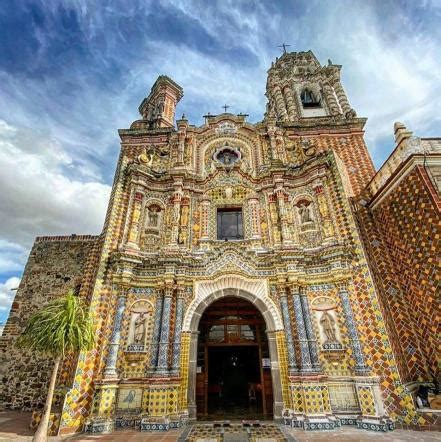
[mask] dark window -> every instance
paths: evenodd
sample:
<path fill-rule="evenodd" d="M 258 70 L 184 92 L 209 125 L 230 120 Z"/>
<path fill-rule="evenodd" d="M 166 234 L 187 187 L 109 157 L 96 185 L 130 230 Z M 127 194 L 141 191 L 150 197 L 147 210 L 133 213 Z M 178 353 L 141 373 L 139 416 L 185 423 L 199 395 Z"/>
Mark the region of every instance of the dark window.
<path fill-rule="evenodd" d="M 243 239 L 243 232 L 242 211 L 241 209 L 233 208 L 228 208 L 226 209 L 218 209 L 217 214 L 217 238 L 221 240 L 228 240 Z"/>
<path fill-rule="evenodd" d="M 315 107 L 320 107 L 320 99 L 316 98 L 313 92 L 308 89 L 304 89 L 301 94 L 301 98 L 302 104 L 304 108 Z"/>

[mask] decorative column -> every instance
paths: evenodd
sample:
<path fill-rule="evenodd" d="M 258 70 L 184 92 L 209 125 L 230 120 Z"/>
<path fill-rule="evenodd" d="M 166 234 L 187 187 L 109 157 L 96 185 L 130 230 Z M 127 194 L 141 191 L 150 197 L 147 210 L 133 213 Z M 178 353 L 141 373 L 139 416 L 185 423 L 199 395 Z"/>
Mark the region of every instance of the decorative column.
<path fill-rule="evenodd" d="M 281 236 L 279 228 L 279 217 L 276 205 L 277 197 L 273 194 L 269 194 L 268 199 L 269 211 L 271 223 L 271 227 L 273 243 L 275 246 L 279 246 L 281 242 Z"/>
<path fill-rule="evenodd" d="M 274 94 L 275 100 L 278 119 L 284 121 L 282 120 L 287 120 L 287 116 L 288 116 L 284 100 L 283 95 L 279 86 L 274 87 Z"/>
<path fill-rule="evenodd" d="M 188 234 L 189 212 L 190 207 L 190 199 L 187 197 L 183 197 L 181 201 L 180 227 L 178 241 L 179 244 L 185 244 L 187 242 Z"/>
<path fill-rule="evenodd" d="M 322 87 L 324 88 L 324 92 L 327 102 L 331 115 L 339 115 L 340 111 L 338 103 L 334 93 L 334 90 L 330 85 L 326 84 Z"/>
<path fill-rule="evenodd" d="M 276 134 L 276 129 L 275 125 L 276 123 L 275 119 L 269 119 L 267 131 L 269 139 L 270 149 L 271 158 L 271 162 L 277 164 L 281 163 L 281 159 L 279 156 L 277 145 Z"/>
<path fill-rule="evenodd" d="M 138 243 L 139 231 L 139 225 L 142 207 L 142 204 L 144 196 L 141 192 L 135 191 L 134 195 L 131 218 L 128 236 L 128 240 L 127 245 L 130 247 L 138 249 L 139 247 Z"/>
<path fill-rule="evenodd" d="M 253 196 L 248 199 L 249 210 L 251 222 L 251 240 L 261 240 L 260 221 L 260 207 L 258 197 Z"/>
<path fill-rule="evenodd" d="M 350 300 L 349 294 L 346 287 L 340 287 L 339 293 L 342 304 L 343 311 L 345 316 L 346 324 L 347 328 L 353 355 L 356 363 L 355 368 L 355 373 L 359 375 L 367 375 L 369 372 L 369 368 L 366 366 L 362 349 L 361 344 L 359 340 L 357 329 L 351 305 Z"/>
<path fill-rule="evenodd" d="M 321 370 L 317 343 L 316 336 L 313 329 L 308 299 L 306 294 L 300 291 L 300 298 L 305 326 L 309 349 L 312 366 L 313 371 L 320 372 Z"/>
<path fill-rule="evenodd" d="M 207 198 L 201 201 L 200 217 L 201 241 L 205 241 L 209 240 L 209 220 L 210 202 Z"/>
<path fill-rule="evenodd" d="M 158 361 L 159 339 L 160 339 L 161 324 L 163 304 L 163 298 L 162 293 L 159 293 L 157 297 L 155 309 L 154 329 L 153 332 L 151 350 L 151 366 L 153 370 L 156 368 Z"/>
<path fill-rule="evenodd" d="M 182 325 L 184 309 L 184 294 L 185 286 L 179 286 L 178 289 L 177 299 L 176 306 L 176 314 L 174 334 L 173 341 L 172 366 L 172 370 L 176 373 L 179 369 L 180 358 L 181 344 L 181 337 Z"/>
<path fill-rule="evenodd" d="M 181 202 L 182 194 L 180 190 L 177 190 L 172 197 L 171 201 L 173 204 L 172 219 L 171 234 L 170 241 L 170 245 L 175 246 L 177 245 L 178 241 L 179 230 L 180 220 Z"/>
<path fill-rule="evenodd" d="M 120 344 L 121 332 L 121 327 L 123 315 L 125 310 L 126 298 L 126 289 L 121 287 L 120 291 L 120 295 L 117 301 L 117 306 L 114 319 L 112 331 L 108 346 L 108 353 L 105 366 L 104 373 L 104 378 L 113 378 L 117 377 L 116 366 L 118 352 Z"/>
<path fill-rule="evenodd" d="M 351 110 L 350 104 L 349 103 L 345 92 L 340 82 L 341 81 L 336 81 L 333 86 L 338 99 L 339 103 L 344 115 Z"/>
<path fill-rule="evenodd" d="M 289 311 L 287 294 L 285 286 L 279 286 L 278 289 L 282 314 L 284 325 L 287 344 L 288 356 L 288 365 L 289 371 L 297 371 L 298 369 L 295 357 L 295 353 L 292 334 L 292 330 L 290 316 Z"/>
<path fill-rule="evenodd" d="M 161 328 L 158 355 L 157 372 L 164 372 L 168 371 L 168 360 L 169 346 L 170 324 L 171 305 L 173 293 L 173 285 L 166 285 L 164 289 L 164 297 L 162 315 Z"/>
<path fill-rule="evenodd" d="M 326 240 L 334 237 L 334 229 L 330 212 L 326 197 L 324 190 L 324 186 L 322 184 L 318 184 L 314 186 L 314 191 L 316 195 L 320 214 L 322 219 L 322 229 L 325 241 Z"/>
<path fill-rule="evenodd" d="M 312 366 L 309 348 L 309 342 L 306 330 L 304 319 L 300 293 L 298 287 L 295 287 L 292 294 L 293 298 L 294 310 L 297 326 L 297 331 L 298 335 L 301 354 L 301 372 L 310 372 L 314 371 Z"/>
<path fill-rule="evenodd" d="M 290 86 L 286 86 L 284 89 L 285 100 L 287 104 L 287 109 L 290 120 L 294 120 L 298 119 L 297 109 L 295 103 L 295 99 L 294 95 Z"/>
<path fill-rule="evenodd" d="M 182 119 L 176 121 L 176 122 L 178 129 L 178 141 L 177 158 L 176 165 L 181 166 L 185 165 L 184 164 L 184 158 L 185 146 L 186 134 L 188 125 L 188 121 L 185 117 L 184 114 L 182 118 Z"/>
<path fill-rule="evenodd" d="M 289 196 L 284 192 L 284 190 L 280 188 L 276 190 L 276 195 L 278 204 L 280 220 L 281 227 L 282 239 L 283 244 L 287 244 L 291 243 L 291 241 L 288 222 L 285 204 Z"/>

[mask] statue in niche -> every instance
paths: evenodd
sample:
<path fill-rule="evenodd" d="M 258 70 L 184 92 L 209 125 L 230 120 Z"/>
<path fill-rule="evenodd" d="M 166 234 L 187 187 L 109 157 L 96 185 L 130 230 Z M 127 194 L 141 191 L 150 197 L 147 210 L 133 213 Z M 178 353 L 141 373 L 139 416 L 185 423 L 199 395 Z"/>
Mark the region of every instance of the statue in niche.
<path fill-rule="evenodd" d="M 299 212 L 301 220 L 301 223 L 304 224 L 310 222 L 314 221 L 313 220 L 311 216 L 310 207 L 310 206 L 305 204 L 299 206 Z"/>
<path fill-rule="evenodd" d="M 325 311 L 322 315 L 320 321 L 323 331 L 326 337 L 326 341 L 329 342 L 336 342 L 337 340 L 336 335 L 335 324 L 335 320 L 332 315 Z"/>
<path fill-rule="evenodd" d="M 134 328 L 133 343 L 138 344 L 143 344 L 145 339 L 146 329 L 146 313 L 140 313 L 135 320 L 134 324 Z"/>
<path fill-rule="evenodd" d="M 160 208 L 157 206 L 152 206 L 148 208 L 148 227 L 152 227 L 157 228 L 159 225 L 159 216 Z"/>

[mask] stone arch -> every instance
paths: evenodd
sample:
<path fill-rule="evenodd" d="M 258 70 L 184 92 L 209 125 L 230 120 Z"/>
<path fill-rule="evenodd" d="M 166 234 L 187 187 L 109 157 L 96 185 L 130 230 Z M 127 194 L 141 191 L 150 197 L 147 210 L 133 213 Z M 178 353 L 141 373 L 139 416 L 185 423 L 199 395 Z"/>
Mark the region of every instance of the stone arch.
<path fill-rule="evenodd" d="M 283 330 L 283 321 L 279 311 L 274 302 L 270 297 L 266 281 L 249 279 L 235 275 L 230 276 L 221 276 L 213 280 L 208 281 L 196 282 L 194 291 L 195 296 L 186 311 L 183 323 L 183 327 L 182 331 L 196 331 L 200 318 L 208 305 L 221 297 L 226 296 L 222 294 L 225 290 L 240 292 L 244 298 L 254 303 L 265 319 L 267 327 L 271 327 L 269 331 Z M 229 296 L 240 296 L 237 294 L 231 294 Z M 218 293 L 217 297 L 214 293 Z"/>
<path fill-rule="evenodd" d="M 236 296 L 250 301 L 260 312 L 265 320 L 271 363 L 271 372 L 273 387 L 273 414 L 275 419 L 280 418 L 282 413 L 283 405 L 279 360 L 275 334 L 276 330 L 283 330 L 283 322 L 279 311 L 274 302 L 268 295 L 268 288 L 266 282 L 262 280 L 249 280 L 235 275 L 222 277 L 213 281 L 206 281 L 195 284 L 195 298 L 190 304 L 185 314 L 182 332 L 191 332 L 189 356 L 188 389 L 187 393 L 189 414 L 190 419 L 196 419 L 196 379 L 197 347 L 199 331 L 199 323 L 202 316 L 207 307 L 218 299 L 228 296 Z"/>

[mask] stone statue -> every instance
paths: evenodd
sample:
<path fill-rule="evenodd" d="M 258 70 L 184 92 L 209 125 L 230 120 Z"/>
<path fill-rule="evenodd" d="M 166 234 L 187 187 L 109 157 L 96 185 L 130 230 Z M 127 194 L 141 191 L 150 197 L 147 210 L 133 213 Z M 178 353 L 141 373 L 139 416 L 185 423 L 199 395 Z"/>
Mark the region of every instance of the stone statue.
<path fill-rule="evenodd" d="M 149 208 L 149 226 L 152 227 L 158 227 L 159 214 L 157 210 L 153 208 Z"/>
<path fill-rule="evenodd" d="M 311 214 L 310 211 L 310 207 L 305 205 L 303 205 L 299 207 L 299 211 L 302 224 L 304 223 L 311 222 L 312 222 Z"/>
<path fill-rule="evenodd" d="M 133 343 L 139 344 L 143 344 L 144 342 L 146 330 L 146 314 L 144 313 L 140 313 L 137 317 L 134 324 L 134 328 Z"/>
<path fill-rule="evenodd" d="M 335 342 L 337 341 L 335 329 L 335 321 L 333 317 L 329 313 L 325 311 L 322 315 L 320 321 L 323 331 L 326 337 L 327 341 Z"/>

